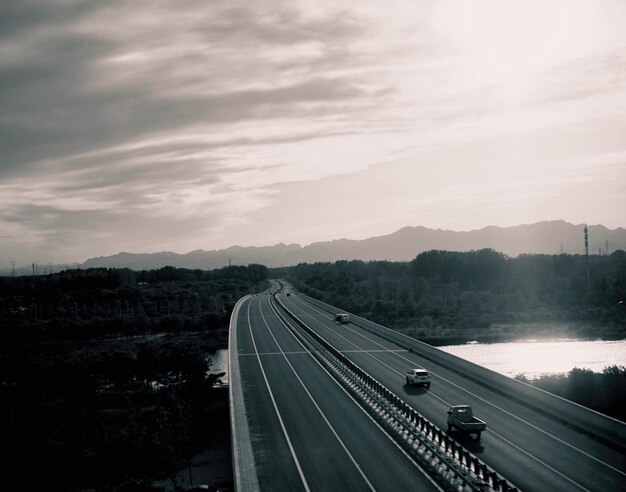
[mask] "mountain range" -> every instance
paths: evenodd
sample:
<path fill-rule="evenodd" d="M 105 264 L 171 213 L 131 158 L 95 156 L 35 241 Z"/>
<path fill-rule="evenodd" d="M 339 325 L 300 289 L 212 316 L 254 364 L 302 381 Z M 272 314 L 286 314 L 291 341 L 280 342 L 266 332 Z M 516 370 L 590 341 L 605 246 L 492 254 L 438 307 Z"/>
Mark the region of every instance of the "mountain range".
<path fill-rule="evenodd" d="M 142 269 L 154 269 L 169 266 L 188 268 L 212 269 L 230 265 L 243 265 L 258 263 L 271 267 L 287 266 L 305 262 L 331 262 L 339 260 L 375 260 L 410 261 L 421 252 L 434 249 L 457 251 L 465 251 L 490 248 L 510 256 L 517 256 L 521 254 L 584 254 L 584 224 L 573 224 L 560 220 L 508 227 L 491 226 L 476 230 L 464 232 L 419 227 L 405 227 L 391 234 L 360 240 L 340 239 L 301 246 L 297 244 L 280 244 L 262 247 L 248 247 L 234 246 L 220 250 L 197 250 L 184 254 L 169 252 L 147 253 L 119 253 L 114 255 L 90 258 L 78 267 L 84 268 L 99 267 Z M 620 249 L 626 250 L 626 228 L 609 229 L 601 225 L 592 225 L 588 227 L 589 254 L 604 254 Z"/>

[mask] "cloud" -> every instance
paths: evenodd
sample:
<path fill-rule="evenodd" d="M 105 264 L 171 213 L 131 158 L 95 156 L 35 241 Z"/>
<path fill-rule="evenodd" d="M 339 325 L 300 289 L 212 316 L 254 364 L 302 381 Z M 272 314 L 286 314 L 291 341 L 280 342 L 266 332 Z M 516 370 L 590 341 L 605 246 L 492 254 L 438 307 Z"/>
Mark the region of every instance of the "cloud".
<path fill-rule="evenodd" d="M 339 18 L 305 19 L 286 3 L 268 4 L 266 13 L 247 6 L 232 7 L 228 2 L 196 3 L 109 2 L 92 5 L 91 12 L 81 5 L 80 13 L 67 18 L 51 13 L 47 23 L 41 20 L 30 27 L 24 26 L 10 37 L 5 37 L 0 49 L 4 61 L 0 63 L 0 89 L 3 114 L 0 120 L 4 170 L 51 157 L 60 157 L 133 140 L 160 131 L 173 131 L 200 123 L 216 132 L 238 122 L 262 122 L 283 118 L 301 118 L 305 112 L 310 119 L 335 111 L 338 105 L 347 106 L 352 99 L 368 99 L 368 94 L 349 77 L 331 73 L 333 67 L 344 67 L 350 58 L 349 48 L 341 43 L 360 31 L 352 22 Z M 8 12 L 22 25 L 27 12 Z"/>
<path fill-rule="evenodd" d="M 43 4 L 26 0 L 0 5 L 0 210 L 0 250 L 20 257 L 20 244 L 30 247 L 22 256 L 44 250 L 50 257 L 70 260 L 124 249 L 151 250 L 165 246 L 180 251 L 264 242 L 270 237 L 251 223 L 257 210 L 275 210 L 280 199 L 296 207 L 273 232 L 273 238 L 302 227 L 297 213 L 318 218 L 310 227 L 323 237 L 325 215 L 308 209 L 316 194 L 327 197 L 324 185 L 350 177 L 359 183 L 373 168 L 399 172 L 387 163 L 400 159 L 415 164 L 402 170 L 394 183 L 417 179 L 411 169 L 420 169 L 420 188 L 435 189 L 446 176 L 431 171 L 423 156 L 445 165 L 452 176 L 464 176 L 466 165 L 446 156 L 462 148 L 473 161 L 505 153 L 504 146 L 535 149 L 532 166 L 555 165 L 568 143 L 552 135 L 576 135 L 577 156 L 623 151 L 623 140 L 615 135 L 620 103 L 624 101 L 624 61 L 620 31 L 625 9 L 607 0 L 600 6 L 581 0 L 566 13 L 562 1 L 548 7 L 534 1 L 516 9 L 522 27 L 508 26 L 511 15 L 495 19 L 489 2 L 474 5 L 473 14 L 452 1 L 376 4 L 273 0 L 265 2 L 225 1 L 50 1 Z M 394 189 L 379 190 L 378 209 L 366 224 L 376 235 L 392 209 Z M 343 205 L 351 213 L 325 230 L 341 232 L 345 221 L 362 221 L 357 207 Z M 288 189 L 298 190 L 302 184 L 311 193 L 310 202 L 294 200 Z M 520 35 L 540 10 L 532 41 Z M 490 182 L 488 165 L 475 172 L 476 179 Z M 405 196 L 407 210 L 413 209 L 411 197 Z"/>
<path fill-rule="evenodd" d="M 118 252 L 120 241 L 130 250 L 141 250 L 149 239 L 152 251 L 166 250 L 171 248 L 171 236 L 187 238 L 193 234 L 203 234 L 210 226 L 210 221 L 219 219 L 219 216 L 199 224 L 196 217 L 180 217 L 173 221 L 169 221 L 160 214 L 145 213 L 137 214 L 130 210 L 67 210 L 52 206 L 19 206 L 1 214 L 0 219 L 4 224 L 15 225 L 15 233 L 27 232 L 27 241 L 23 241 L 36 255 L 31 260 L 45 261 L 50 258 L 48 251 L 62 250 L 67 252 L 68 256 L 77 260 L 83 259 L 84 251 Z"/>

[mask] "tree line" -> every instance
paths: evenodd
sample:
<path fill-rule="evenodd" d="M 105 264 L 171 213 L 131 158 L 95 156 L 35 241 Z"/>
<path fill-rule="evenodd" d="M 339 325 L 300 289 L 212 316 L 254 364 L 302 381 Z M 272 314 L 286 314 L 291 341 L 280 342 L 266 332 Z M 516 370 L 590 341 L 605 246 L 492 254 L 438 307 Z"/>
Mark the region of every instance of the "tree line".
<path fill-rule="evenodd" d="M 624 397 L 626 393 L 626 366 L 609 366 L 604 369 L 602 373 L 596 373 L 588 369 L 575 368 L 566 374 L 545 374 L 534 380 L 530 380 L 523 374 L 517 375 L 516 379 L 529 383 L 542 389 L 607 415 L 626 422 L 626 401 Z"/>
<path fill-rule="evenodd" d="M 619 250 L 608 256 L 556 255 L 527 255 L 511 258 L 490 249 L 468 252 L 430 251 L 422 253 L 410 262 L 364 261 L 340 261 L 333 263 L 302 264 L 282 272 L 297 289 L 308 295 L 425 341 L 439 344 L 463 342 L 473 339 L 494 340 L 493 326 L 535 325 L 557 323 L 569 325 L 574 335 L 583 337 L 622 338 L 626 337 L 626 252 Z M 626 419 L 626 404 L 623 397 L 626 387 L 626 368 L 612 365 L 599 374 L 586 369 L 575 368 L 567 374 L 547 374 L 530 381 L 523 374 L 516 377 L 521 380 L 600 412 L 622 420 Z M 504 339 L 512 335 L 504 332 Z"/>
<path fill-rule="evenodd" d="M 117 335 L 128 336 L 149 333 L 211 330 L 226 324 L 232 307 L 239 298 L 250 292 L 264 288 L 269 271 L 262 265 L 244 266 L 232 266 L 210 271 L 166 267 L 156 270 L 142 271 L 100 268 L 81 270 L 66 270 L 56 274 L 42 276 L 0 277 L 0 340 L 18 340 L 73 339 Z"/>
<path fill-rule="evenodd" d="M 416 336 L 425 335 L 433 336 L 454 328 L 455 333 L 472 330 L 486 330 L 496 324 L 562 322 L 575 326 L 581 336 L 623 337 L 626 333 L 626 252 L 619 250 L 608 256 L 558 255 L 523 255 L 511 258 L 490 249 L 469 252 L 429 251 L 420 254 L 410 262 L 364 261 L 340 261 L 333 263 L 299 264 L 288 271 L 288 279 L 303 293 L 397 329 L 411 329 Z"/>

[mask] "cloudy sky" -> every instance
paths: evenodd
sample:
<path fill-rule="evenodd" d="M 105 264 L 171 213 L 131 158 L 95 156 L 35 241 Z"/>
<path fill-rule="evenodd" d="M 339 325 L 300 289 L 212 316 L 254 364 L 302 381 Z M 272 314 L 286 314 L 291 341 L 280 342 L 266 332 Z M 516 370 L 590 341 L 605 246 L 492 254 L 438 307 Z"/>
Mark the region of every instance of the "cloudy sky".
<path fill-rule="evenodd" d="M 0 3 L 0 268 L 16 262 L 70 262 L 118 252 L 187 251 L 290 242 L 302 243 L 345 237 L 356 239 L 390 233 L 408 224 L 465 231 L 490 225 L 506 226 L 552 219 L 626 227 L 626 3 L 622 0 L 357 1 L 295 0 L 127 1 L 21 0 Z"/>

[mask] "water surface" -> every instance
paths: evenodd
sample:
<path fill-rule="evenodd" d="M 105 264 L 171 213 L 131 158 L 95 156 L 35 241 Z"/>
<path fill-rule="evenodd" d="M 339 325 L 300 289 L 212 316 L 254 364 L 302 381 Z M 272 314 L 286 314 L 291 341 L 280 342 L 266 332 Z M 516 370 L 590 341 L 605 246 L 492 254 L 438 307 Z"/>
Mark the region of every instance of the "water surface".
<path fill-rule="evenodd" d="M 567 340 L 545 341 L 528 340 L 519 342 L 485 344 L 481 343 L 470 343 L 462 345 L 443 346 L 438 348 L 444 351 L 511 377 L 524 373 L 529 379 L 533 379 L 545 373 L 566 373 L 575 367 L 589 369 L 595 372 L 602 372 L 605 367 L 613 365 L 626 366 L 626 340 L 614 341 L 595 341 Z"/>
<path fill-rule="evenodd" d="M 605 367 L 613 365 L 626 366 L 626 340 L 614 341 L 595 341 L 567 340 L 545 341 L 527 340 L 507 343 L 471 343 L 460 345 L 440 346 L 439 349 L 511 377 L 524 373 L 531 380 L 543 374 L 566 373 L 575 367 L 588 369 L 601 373 Z M 227 373 L 220 379 L 224 384 L 228 384 L 228 350 L 223 348 L 210 356 L 212 362 L 210 373 Z"/>
<path fill-rule="evenodd" d="M 216 351 L 216 353 L 209 356 L 211 363 L 209 373 L 214 374 L 225 373 L 225 375 L 220 378 L 223 384 L 228 385 L 229 381 L 229 376 L 228 371 L 229 367 L 228 360 L 228 349 L 221 349 Z"/>

